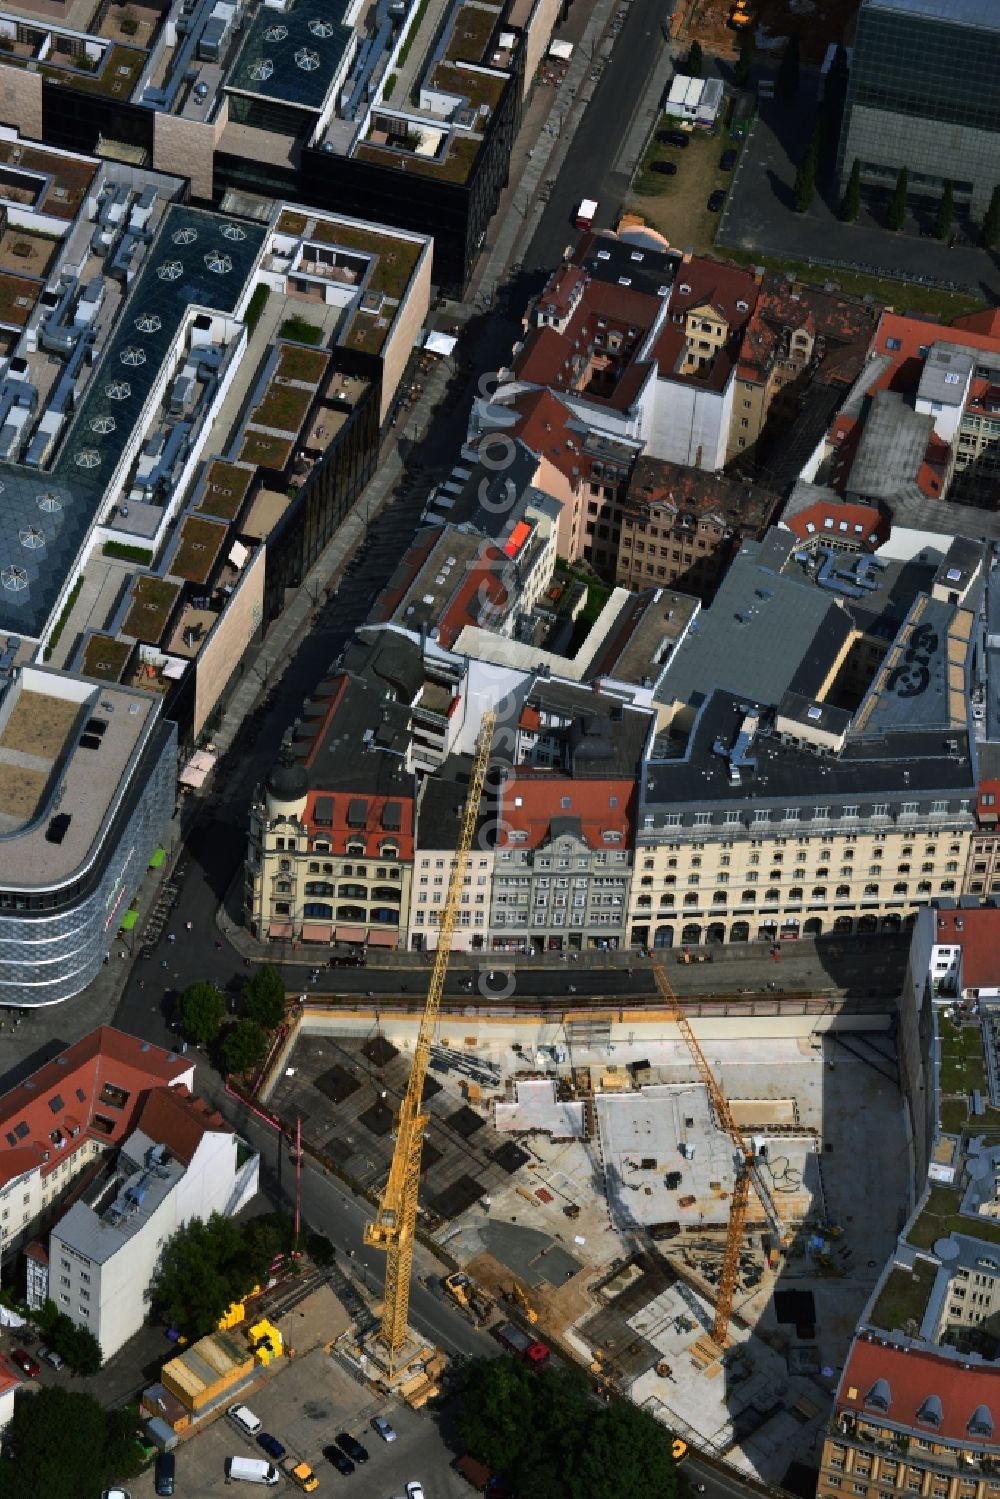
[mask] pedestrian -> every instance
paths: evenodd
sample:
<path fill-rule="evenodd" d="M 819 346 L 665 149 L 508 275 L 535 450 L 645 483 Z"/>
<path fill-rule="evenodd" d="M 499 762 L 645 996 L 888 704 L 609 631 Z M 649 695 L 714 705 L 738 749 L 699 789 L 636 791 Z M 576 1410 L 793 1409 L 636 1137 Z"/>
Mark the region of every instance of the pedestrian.
<path fill-rule="evenodd" d="M 193 920 L 188 920 L 185 924 L 186 928 L 189 932 L 193 930 Z"/>
<path fill-rule="evenodd" d="M 167 969 L 168 965 L 166 960 L 161 960 L 161 966 L 163 969 Z"/>
<path fill-rule="evenodd" d="M 171 932 L 167 934 L 167 939 L 169 943 L 174 943 L 176 940 L 176 934 Z"/>

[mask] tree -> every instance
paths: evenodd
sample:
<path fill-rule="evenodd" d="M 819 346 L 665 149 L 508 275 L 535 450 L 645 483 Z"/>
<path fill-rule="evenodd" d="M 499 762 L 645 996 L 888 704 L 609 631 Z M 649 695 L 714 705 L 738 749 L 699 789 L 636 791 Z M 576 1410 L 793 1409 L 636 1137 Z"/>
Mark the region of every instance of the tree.
<path fill-rule="evenodd" d="M 185 1038 L 194 1045 L 204 1046 L 212 1044 L 218 1037 L 226 1012 L 226 999 L 217 987 L 205 981 L 198 981 L 191 985 L 181 994 L 178 1007 L 181 1026 Z"/>
<path fill-rule="evenodd" d="M 794 205 L 797 212 L 803 213 L 809 210 L 815 193 L 817 169 L 821 139 L 821 126 L 818 119 L 804 157 L 797 170 L 794 185 Z"/>
<path fill-rule="evenodd" d="M 247 1016 L 266 1029 L 274 1029 L 284 1020 L 286 992 L 284 982 L 278 969 L 272 965 L 263 965 L 243 987 L 243 1002 Z"/>
<path fill-rule="evenodd" d="M 889 202 L 887 216 L 887 223 L 889 228 L 894 231 L 900 230 L 905 222 L 908 185 L 908 173 L 906 167 L 902 167 L 899 171 L 896 184 Z"/>
<path fill-rule="evenodd" d="M 703 76 L 704 66 L 703 51 L 700 43 L 696 39 L 691 42 L 685 66 L 685 72 L 690 76 L 699 78 Z"/>
<path fill-rule="evenodd" d="M 168 1323 L 190 1339 L 197 1339 L 212 1330 L 227 1307 L 247 1294 L 258 1280 L 257 1265 L 250 1260 L 243 1227 L 214 1212 L 208 1220 L 194 1219 L 174 1236 L 166 1246 L 149 1292 L 153 1309 Z"/>
<path fill-rule="evenodd" d="M 779 68 L 776 83 L 776 93 L 786 102 L 793 102 L 797 94 L 800 81 L 800 45 L 798 33 L 793 33 L 790 37 Z"/>
<path fill-rule="evenodd" d="M 856 158 L 853 163 L 848 183 L 840 203 L 839 216 L 842 222 L 852 223 L 857 220 L 860 209 L 861 200 L 860 177 L 860 161 Z"/>
<path fill-rule="evenodd" d="M 263 1028 L 254 1020 L 244 1017 L 227 1030 L 222 1041 L 221 1050 L 223 1063 L 226 1071 L 235 1074 L 245 1074 L 261 1064 L 267 1050 L 267 1038 Z"/>
<path fill-rule="evenodd" d="M 986 248 L 990 248 L 1000 240 L 1000 183 L 993 190 L 989 206 L 985 215 L 982 228 L 982 243 Z"/>
<path fill-rule="evenodd" d="M 315 1232 L 309 1232 L 306 1239 L 306 1250 L 310 1257 L 316 1265 L 322 1268 L 328 1266 L 334 1262 L 336 1256 L 335 1245 L 325 1236 Z"/>
<path fill-rule="evenodd" d="M 945 183 L 944 191 L 938 205 L 935 224 L 935 237 L 942 241 L 950 238 L 954 224 L 954 193 L 952 180 L 948 179 Z"/>
<path fill-rule="evenodd" d="M 549 1368 L 533 1373 L 516 1358 L 480 1360 L 468 1366 L 456 1418 L 460 1437 L 472 1454 L 508 1478 L 521 1499 L 579 1499 L 579 1495 L 602 1494 L 609 1499 L 674 1499 L 676 1484 L 670 1437 L 653 1417 L 622 1400 L 599 1408 L 586 1381 L 575 1369 Z"/>
<path fill-rule="evenodd" d="M 46 1341 L 70 1366 L 77 1375 L 92 1375 L 99 1371 L 103 1363 L 103 1355 L 99 1342 L 89 1328 L 79 1326 L 50 1300 L 45 1300 L 36 1319 Z"/>
<path fill-rule="evenodd" d="M 145 1459 L 134 1438 L 136 1419 L 134 1410 L 106 1412 L 94 1397 L 57 1386 L 45 1387 L 16 1400 L 13 1419 L 3 1441 L 16 1453 L 16 1461 L 0 1462 L 0 1496 L 4 1499 L 38 1499 L 39 1493 L 59 1495 L 61 1499 L 91 1499 L 96 1490 L 139 1474 Z"/>
<path fill-rule="evenodd" d="M 755 56 L 755 45 L 752 31 L 745 31 L 741 41 L 738 60 L 734 68 L 734 81 L 742 88 L 749 80 Z"/>

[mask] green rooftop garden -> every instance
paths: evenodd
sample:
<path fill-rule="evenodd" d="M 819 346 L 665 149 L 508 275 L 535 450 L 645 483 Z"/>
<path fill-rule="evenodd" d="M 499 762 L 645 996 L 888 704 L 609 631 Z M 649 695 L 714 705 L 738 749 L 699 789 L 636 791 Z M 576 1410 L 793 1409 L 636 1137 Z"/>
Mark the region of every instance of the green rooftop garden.
<path fill-rule="evenodd" d="M 1000 1244 L 1000 1223 L 986 1218 L 963 1217 L 958 1210 L 962 1195 L 957 1188 L 936 1185 L 931 1186 L 926 1205 L 913 1225 L 907 1236 L 908 1242 L 916 1248 L 931 1248 L 937 1239 L 948 1236 L 951 1232 L 963 1233 L 991 1243 Z"/>
<path fill-rule="evenodd" d="M 368 314 L 359 313 L 354 318 L 345 342 L 350 347 L 375 355 L 381 352 L 389 333 L 394 309 L 390 309 L 388 313 L 382 315 L 386 326 L 379 326 L 379 318 Z"/>
<path fill-rule="evenodd" d="M 244 462 L 282 472 L 288 464 L 294 440 L 248 430 L 245 434 L 239 457 Z"/>
<path fill-rule="evenodd" d="M 271 384 L 261 404 L 251 413 L 254 425 L 272 428 L 280 432 L 298 434 L 314 398 L 314 391 Z"/>
<path fill-rule="evenodd" d="M 304 381 L 315 387 L 319 384 L 330 362 L 329 355 L 322 352 L 283 344 L 280 349 L 276 371 L 277 375 L 286 379 Z"/>
<path fill-rule="evenodd" d="M 369 256 L 378 256 L 365 288 L 402 300 L 424 245 L 408 240 L 394 238 L 363 230 L 358 227 L 321 220 L 317 224 L 314 238 L 317 242 L 341 246 L 346 249 L 353 249 Z"/>
<path fill-rule="evenodd" d="M 487 106 L 491 112 L 496 109 L 508 80 L 506 75 L 480 73 L 455 66 L 449 63 L 441 63 L 433 72 L 432 87 L 467 98 L 472 107 Z"/>
<path fill-rule="evenodd" d="M 206 476 L 204 490 L 197 506 L 199 511 L 230 521 L 238 514 L 254 477 L 253 471 L 218 459 L 210 467 Z"/>
<path fill-rule="evenodd" d="M 468 4 L 459 11 L 445 55 L 448 61 L 460 60 L 480 64 L 484 61 L 487 46 L 499 20 L 500 13 L 498 9 L 485 9 Z"/>
<path fill-rule="evenodd" d="M 169 564 L 170 573 L 191 582 L 206 583 L 227 535 L 227 527 L 221 523 L 189 514 L 181 524 L 179 544 Z"/>
<path fill-rule="evenodd" d="M 27 280 L 8 274 L 0 274 L 0 321 L 23 327 L 42 289 L 40 282 Z"/>
<path fill-rule="evenodd" d="M 941 1056 L 939 1076 L 939 1087 L 942 1095 L 971 1092 L 976 1089 L 986 1092 L 986 1077 L 981 1032 L 978 1026 L 955 1027 L 950 1021 L 942 1020 L 940 1032 L 940 1046 Z"/>
<path fill-rule="evenodd" d="M 133 648 L 131 644 L 106 635 L 93 635 L 87 643 L 82 658 L 81 671 L 86 675 L 113 682 L 120 682 Z"/>
<path fill-rule="evenodd" d="M 920 1324 L 926 1310 L 935 1276 L 935 1270 L 928 1262 L 918 1260 L 913 1272 L 900 1266 L 894 1266 L 889 1275 L 872 1313 L 872 1323 L 885 1331 L 907 1331 L 906 1324 L 911 1321 Z"/>
<path fill-rule="evenodd" d="M 77 71 L 69 58 L 64 64 L 40 63 L 37 70 L 50 80 L 71 86 L 77 90 L 128 100 L 148 57 L 147 52 L 120 44 L 114 44 L 106 55 L 99 72 Z"/>
<path fill-rule="evenodd" d="M 303 235 L 308 220 L 304 214 L 285 209 L 280 215 L 277 224 L 277 230 L 293 235 Z"/>
<path fill-rule="evenodd" d="M 165 632 L 170 615 L 181 591 L 181 584 L 161 578 L 146 575 L 135 579 L 131 589 L 131 604 L 122 625 L 123 633 L 150 643 L 158 643 Z"/>
<path fill-rule="evenodd" d="M 388 147 L 381 147 L 369 142 L 363 142 L 355 153 L 357 157 L 383 166 L 387 169 L 398 169 L 397 162 L 402 154 L 405 160 L 405 169 L 416 174 L 438 177 L 445 180 L 464 184 L 468 179 L 482 143 L 481 137 L 456 135 L 451 141 L 444 159 L 422 157 L 413 153 L 400 153 Z"/>

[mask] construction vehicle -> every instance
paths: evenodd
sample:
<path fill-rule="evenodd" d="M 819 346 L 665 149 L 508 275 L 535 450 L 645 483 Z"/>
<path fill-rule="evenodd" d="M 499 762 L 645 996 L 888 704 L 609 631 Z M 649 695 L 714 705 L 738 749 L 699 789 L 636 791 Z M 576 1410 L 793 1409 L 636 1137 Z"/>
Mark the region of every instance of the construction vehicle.
<path fill-rule="evenodd" d="M 384 1299 L 380 1326 L 371 1351 L 391 1379 L 406 1367 L 409 1341 L 408 1312 L 418 1206 L 422 1145 L 429 1118 L 423 1102 L 432 1039 L 438 1019 L 467 865 L 475 832 L 496 722 L 496 714 L 487 711 L 483 716 L 446 899 L 438 929 L 438 942 L 407 1086 L 396 1123 L 396 1139 L 388 1178 L 373 1221 L 365 1225 L 364 1242 L 387 1253 Z"/>
<path fill-rule="evenodd" d="M 713 1342 L 724 1349 L 739 1269 L 740 1254 L 752 1185 L 777 1243 L 784 1246 L 785 1232 L 756 1154 L 735 1121 L 727 1099 L 709 1064 L 661 964 L 654 964 L 652 970 L 657 987 L 668 1008 L 668 1017 L 679 1029 L 711 1100 L 718 1123 L 725 1131 L 734 1145 L 736 1180 L 730 1204 L 730 1211 L 712 1334 Z"/>
<path fill-rule="evenodd" d="M 517 1305 L 523 1313 L 526 1320 L 532 1324 L 538 1322 L 538 1312 L 534 1307 L 526 1290 L 519 1282 L 514 1281 L 504 1293 L 507 1300 Z"/>
<path fill-rule="evenodd" d="M 281 1460 L 280 1465 L 281 1471 L 299 1488 L 304 1492 L 311 1493 L 319 1488 L 319 1480 L 308 1464 L 301 1460 L 291 1456 L 287 1456 Z"/>
<path fill-rule="evenodd" d="M 493 1311 L 494 1304 L 491 1298 L 466 1275 L 461 1272 L 456 1272 L 444 1278 L 443 1283 L 446 1290 L 461 1307 L 469 1312 L 479 1326 L 487 1322 Z"/>
<path fill-rule="evenodd" d="M 754 9 L 748 0 L 738 0 L 730 15 L 730 26 L 735 30 L 746 30 L 753 26 L 756 19 Z"/>
<path fill-rule="evenodd" d="M 547 1345 L 533 1338 L 513 1323 L 503 1323 L 493 1329 L 494 1334 L 503 1346 L 536 1369 L 540 1368 L 548 1362 L 550 1351 Z"/>

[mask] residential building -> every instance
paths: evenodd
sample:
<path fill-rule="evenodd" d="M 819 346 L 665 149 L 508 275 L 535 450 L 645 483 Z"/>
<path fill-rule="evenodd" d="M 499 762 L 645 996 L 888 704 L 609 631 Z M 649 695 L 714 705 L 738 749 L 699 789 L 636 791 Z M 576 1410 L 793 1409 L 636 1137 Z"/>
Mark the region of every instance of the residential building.
<path fill-rule="evenodd" d="M 911 197 L 938 202 L 947 182 L 952 184 L 956 203 L 979 217 L 987 207 L 996 182 L 997 135 L 1000 131 L 1000 98 L 996 87 L 1000 60 L 1000 16 L 989 0 L 863 0 L 859 13 L 838 154 L 841 185 L 845 185 L 855 161 L 860 161 L 862 184 L 885 191 L 893 189 L 900 169 L 906 167 Z"/>
<path fill-rule="evenodd" d="M 542 678 L 528 692 L 517 723 L 511 765 L 499 793 L 490 933 L 491 950 L 512 952 L 575 951 L 619 948 L 626 944 L 637 772 L 652 715 L 601 693 Z"/>
<path fill-rule="evenodd" d="M 176 726 L 163 717 L 159 699 L 150 694 L 34 666 L 22 666 L 0 684 L 0 843 L 3 852 L 0 879 L 0 982 L 7 1004 L 23 1007 L 47 1005 L 71 998 L 86 988 L 105 962 L 120 922 L 168 828 L 175 805 L 177 746 Z"/>
<path fill-rule="evenodd" d="M 438 931 L 461 833 L 472 760 L 467 756 L 453 756 L 442 766 L 440 774 L 425 778 L 418 795 L 412 885 L 406 948 L 417 951 L 436 950 Z M 487 945 L 494 866 L 493 839 L 489 816 L 481 816 L 476 836 L 464 870 L 456 926 L 451 940 L 454 951 L 482 951 Z"/>
<path fill-rule="evenodd" d="M 257 1194 L 260 1161 L 218 1114 L 181 1084 L 151 1090 L 141 1109 L 138 1126 L 84 1186 L 48 1235 L 47 1274 L 36 1258 L 31 1279 L 31 1305 L 40 1306 L 47 1298 L 98 1339 L 105 1358 L 111 1358 L 143 1325 L 148 1315 L 148 1291 L 167 1242 L 194 1219 L 207 1219 L 215 1212 L 231 1217 Z"/>
<path fill-rule="evenodd" d="M 783 273 L 767 271 L 760 277 L 755 307 L 743 331 L 726 462 L 750 460 L 756 467 L 781 468 L 791 428 L 795 445 L 815 446 L 864 365 L 878 313 L 861 301 L 791 280 Z"/>
<path fill-rule="evenodd" d="M 609 524 L 612 536 L 621 536 L 617 547 L 594 544 L 588 558 L 599 572 L 610 574 L 618 584 L 631 588 L 677 587 L 708 602 L 744 540 L 761 540 L 781 504 L 777 495 L 759 485 L 643 456 L 635 462 L 624 494 L 600 513 Z"/>
<path fill-rule="evenodd" d="M 6 1258 L 36 1234 L 46 1232 L 60 1214 L 68 1197 L 118 1150 L 135 1128 L 148 1098 L 157 1089 L 193 1084 L 194 1065 L 185 1058 L 108 1027 L 99 1027 L 49 1061 L 0 1098 L 0 1131 L 6 1143 L 0 1174 L 0 1251 Z M 29 1296 L 34 1283 L 29 1265 Z"/>
<path fill-rule="evenodd" d="M 699 624 L 676 648 L 653 693 L 659 708 L 658 735 L 645 760 L 638 808 L 630 938 L 633 945 L 788 939 L 821 933 L 897 929 L 936 896 L 959 894 L 974 825 L 975 776 L 971 765 L 968 684 L 975 648 L 974 621 L 983 587 L 983 548 L 957 540 L 946 554 L 926 549 L 905 562 L 830 547 L 822 530 L 807 543 L 773 530 L 762 545 L 745 544 Z"/>
<path fill-rule="evenodd" d="M 329 953 L 334 942 L 347 950 L 372 946 L 396 947 L 406 930 L 413 856 L 415 774 L 410 760 L 411 706 L 422 684 L 419 650 L 389 635 L 356 653 L 355 669 L 340 669 L 319 685 L 295 728 L 287 732 L 284 754 L 252 801 L 244 899 L 245 920 L 252 931 L 267 939 L 311 944 Z"/>

